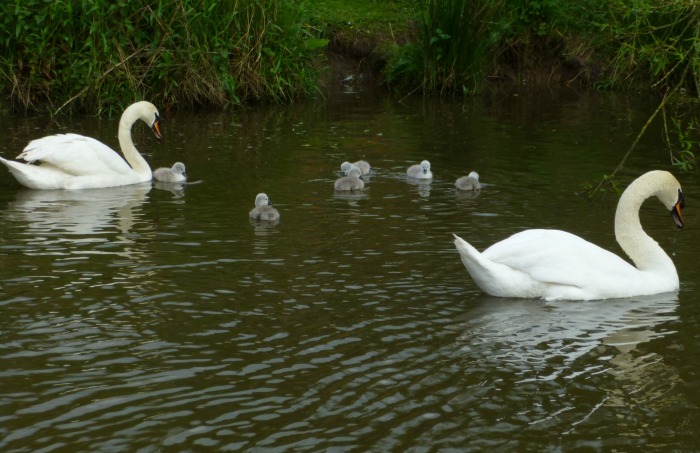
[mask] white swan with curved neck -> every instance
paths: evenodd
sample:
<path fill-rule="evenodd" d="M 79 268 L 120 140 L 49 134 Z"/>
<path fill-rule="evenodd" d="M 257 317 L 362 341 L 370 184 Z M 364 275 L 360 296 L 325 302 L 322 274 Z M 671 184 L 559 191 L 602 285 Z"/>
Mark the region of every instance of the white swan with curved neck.
<path fill-rule="evenodd" d="M 669 172 L 656 170 L 646 173 L 631 183 L 620 198 L 615 215 L 615 233 L 617 241 L 636 266 L 630 264 L 618 256 L 577 236 L 563 231 L 538 229 L 523 231 L 493 245 L 481 253 L 468 243 L 455 235 L 455 244 L 465 267 L 476 283 L 484 291 L 492 296 L 574 300 L 589 300 L 641 296 L 677 291 L 679 287 L 679 278 L 672 260 L 657 243 L 643 231 L 639 217 L 639 208 L 648 197 L 655 196 L 669 209 L 678 228 L 683 228 L 682 210 L 684 201 L 679 182 Z"/>
<path fill-rule="evenodd" d="M 136 121 L 141 120 L 149 124 L 158 140 L 162 137 L 160 131 L 158 110 L 150 102 L 143 101 L 132 104 L 124 112 L 120 120 L 118 138 L 124 159 L 106 145 L 92 138 L 74 134 L 64 134 L 52 135 L 31 141 L 17 158 L 30 163 L 23 163 L 0 158 L 0 162 L 4 164 L 21 184 L 32 189 L 78 189 L 111 187 L 133 184 L 151 180 L 153 174 L 148 164 L 134 146 L 131 136 L 131 128 Z M 39 165 L 31 164 L 40 161 Z"/>

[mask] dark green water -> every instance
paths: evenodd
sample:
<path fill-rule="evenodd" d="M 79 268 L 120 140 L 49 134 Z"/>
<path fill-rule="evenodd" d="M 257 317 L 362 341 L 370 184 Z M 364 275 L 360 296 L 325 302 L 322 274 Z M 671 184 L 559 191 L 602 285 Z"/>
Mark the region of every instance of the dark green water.
<path fill-rule="evenodd" d="M 310 105 L 254 108 L 228 114 L 163 114 L 164 141 L 158 144 L 145 127 L 134 128 L 135 142 L 154 168 L 183 161 L 191 183 L 183 186 L 138 186 L 79 192 L 34 192 L 20 188 L 5 169 L 0 169 L 0 405 L 0 450 L 9 452 L 62 451 L 148 452 L 157 451 L 568 451 L 578 448 L 630 451 L 636 448 L 691 451 L 700 450 L 700 338 L 698 193 L 697 174 L 677 174 L 686 196 L 686 228 L 678 233 L 665 209 L 655 200 L 643 205 L 644 228 L 673 256 L 681 279 L 680 293 L 627 300 L 576 302 L 495 299 L 482 294 L 467 275 L 451 241 L 455 232 L 481 249 L 517 231 L 537 227 L 565 229 L 621 254 L 613 236 L 614 196 L 591 202 L 575 193 L 613 170 L 652 110 L 652 104 L 606 95 L 549 94 L 489 97 L 465 103 L 397 101 L 370 94 L 346 93 Z M 60 122 L 2 117 L 0 155 L 13 158 L 31 138 L 69 131 L 90 135 L 116 147 L 117 120 L 82 118 Z M 651 168 L 671 169 L 658 131 L 651 130 L 624 169 L 623 184 Z M 335 195 L 332 186 L 343 160 L 367 159 L 375 168 L 361 195 Z M 254 225 L 246 218 L 258 192 L 266 192 L 282 215 L 279 225 Z M 427 185 L 407 182 L 404 168 L 423 159 L 431 160 L 435 179 Z M 454 179 L 478 170 L 484 187 L 478 198 L 455 193 Z"/>

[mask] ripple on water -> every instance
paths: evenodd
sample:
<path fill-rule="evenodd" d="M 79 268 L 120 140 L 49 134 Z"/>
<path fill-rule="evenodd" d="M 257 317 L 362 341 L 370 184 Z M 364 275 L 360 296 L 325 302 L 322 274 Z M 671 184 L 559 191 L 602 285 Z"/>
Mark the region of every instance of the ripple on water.
<path fill-rule="evenodd" d="M 617 148 L 607 133 L 600 149 L 570 143 L 589 143 L 592 135 L 581 119 L 606 115 L 557 115 L 558 126 L 513 122 L 511 98 L 502 112 L 472 111 L 470 106 L 381 104 L 370 125 L 314 111 L 302 122 L 296 108 L 241 112 L 254 118 L 188 117 L 198 134 L 180 133 L 175 152 L 184 152 L 191 174 L 204 173 L 201 184 L 187 185 L 174 192 L 151 186 L 91 194 L 7 192 L 0 233 L 2 332 L 1 451 L 136 451 L 249 450 L 432 451 L 618 448 L 654 443 L 682 450 L 697 417 L 686 389 L 692 387 L 692 334 L 673 334 L 695 318 L 692 306 L 676 296 L 579 304 L 497 299 L 482 296 L 465 271 L 452 244 L 452 233 L 463 235 L 481 249 L 524 227 L 572 227 L 588 236 L 609 240 L 608 206 L 571 197 L 586 174 L 598 175 Z M 376 169 L 361 195 L 336 194 L 331 187 L 339 164 L 349 153 L 368 158 Z M 264 225 L 249 221 L 250 199 L 264 189 L 282 213 L 279 225 Z M 429 153 L 436 177 L 429 183 L 407 182 L 404 168 Z M 485 186 L 479 194 L 456 193 L 453 180 L 472 166 L 481 173 Z M 678 245 L 673 259 L 695 259 Z M 581 139 L 560 141 L 562 133 L 583 134 Z M 155 150 L 153 161 L 166 158 Z"/>

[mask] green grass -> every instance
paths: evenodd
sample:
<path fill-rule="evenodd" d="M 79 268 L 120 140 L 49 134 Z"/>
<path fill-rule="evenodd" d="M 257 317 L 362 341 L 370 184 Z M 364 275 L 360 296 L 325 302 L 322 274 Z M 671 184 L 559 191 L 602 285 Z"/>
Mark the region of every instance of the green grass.
<path fill-rule="evenodd" d="M 371 57 L 371 60 L 383 63 L 388 60 L 396 47 L 415 40 L 416 33 L 415 20 L 417 0 L 358 0 L 354 1 L 340 0 L 306 0 L 305 5 L 310 20 L 330 41 L 330 49 L 357 57 Z"/>
<path fill-rule="evenodd" d="M 131 2 L 124 0 L 16 0 L 0 3 L 0 91 L 8 97 L 16 110 L 48 110 L 53 113 L 70 110 L 104 113 L 118 112 L 136 99 L 148 99 L 164 108 L 189 108 L 200 105 L 221 108 L 246 102 L 288 102 L 312 95 L 316 89 L 316 67 L 312 62 L 325 43 L 307 23 L 296 3 L 283 0 L 156 0 L 149 2 Z"/>
<path fill-rule="evenodd" d="M 384 67 L 389 88 L 402 95 L 406 93 L 474 95 L 479 92 L 485 74 L 508 63 L 515 74 L 537 69 L 546 73 L 563 58 L 583 54 L 602 63 L 601 75 L 596 82 L 600 88 L 675 90 L 696 95 L 700 89 L 700 9 L 694 0 L 612 0 L 378 0 L 154 0 L 146 3 L 123 0 L 12 0 L 0 3 L 0 91 L 16 110 L 116 112 L 135 99 L 147 98 L 164 107 L 179 108 L 206 106 L 221 109 L 249 102 L 289 102 L 315 95 L 323 47 L 365 59 L 377 67 Z"/>
<path fill-rule="evenodd" d="M 419 2 L 412 0 L 356 0 L 352 1 L 342 0 L 306 0 L 305 4 L 309 12 L 309 16 L 319 23 L 328 26 L 360 34 L 383 36 L 393 33 L 398 36 L 404 37 L 410 33 L 415 11 L 415 7 Z"/>

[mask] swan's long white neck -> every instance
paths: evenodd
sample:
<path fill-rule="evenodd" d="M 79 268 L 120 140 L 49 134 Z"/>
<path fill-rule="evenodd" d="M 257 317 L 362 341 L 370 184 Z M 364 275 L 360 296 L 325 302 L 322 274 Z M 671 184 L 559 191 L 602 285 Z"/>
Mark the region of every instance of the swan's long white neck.
<path fill-rule="evenodd" d="M 136 103 L 127 108 L 122 115 L 119 124 L 118 138 L 121 150 L 126 160 L 135 172 L 141 175 L 150 177 L 151 173 L 151 169 L 147 162 L 137 150 L 133 142 L 131 132 L 132 127 L 141 117 L 142 103 Z"/>
<path fill-rule="evenodd" d="M 656 241 L 646 234 L 642 228 L 639 216 L 639 211 L 643 202 L 651 196 L 658 196 L 664 190 L 678 190 L 670 186 L 671 182 L 666 180 L 668 173 L 653 171 L 642 176 L 629 185 L 620 198 L 615 215 L 615 236 L 621 247 L 634 263 L 639 270 L 651 272 L 660 276 L 678 279 L 676 268 L 673 262 Z"/>

